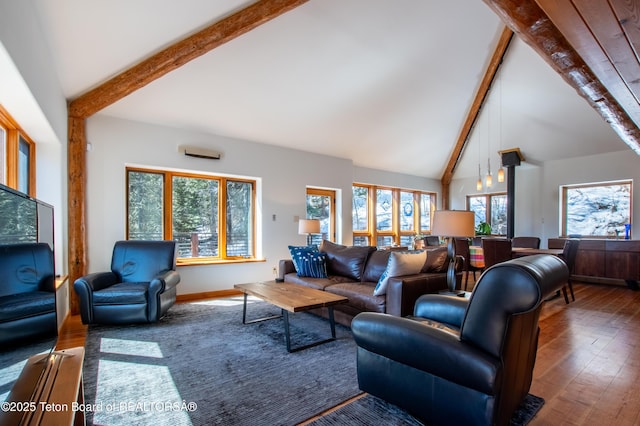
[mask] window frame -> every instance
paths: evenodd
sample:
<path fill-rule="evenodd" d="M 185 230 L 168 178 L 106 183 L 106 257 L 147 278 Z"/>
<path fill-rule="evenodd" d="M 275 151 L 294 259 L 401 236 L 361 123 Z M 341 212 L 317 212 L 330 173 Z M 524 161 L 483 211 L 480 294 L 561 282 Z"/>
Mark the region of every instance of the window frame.
<path fill-rule="evenodd" d="M 475 211 L 471 210 L 470 198 L 485 198 L 485 207 L 486 205 L 484 222 L 491 224 L 491 220 L 492 214 L 491 210 L 492 206 L 492 198 L 498 196 L 503 197 L 507 197 L 507 192 L 494 192 L 496 193 L 476 194 L 470 194 L 466 196 L 466 210 L 474 212 L 474 218 L 475 216 Z M 491 236 L 506 236 L 506 233 L 502 234 L 496 233 L 493 232 L 493 225 L 492 230 Z"/>
<path fill-rule="evenodd" d="M 621 180 L 607 181 L 588 183 L 561 185 L 560 188 L 560 237 L 566 237 L 569 235 L 567 229 L 567 217 L 568 213 L 567 208 L 567 190 L 569 189 L 601 187 L 619 185 L 629 185 L 629 222 L 630 224 L 633 217 L 633 179 L 623 179 Z M 604 239 L 611 238 L 611 235 L 585 235 L 581 234 L 581 237 L 585 237 L 593 239 Z"/>
<path fill-rule="evenodd" d="M 2 105 L 0 105 L 0 125 L 5 133 L 5 142 L 2 167 L 3 179 L 5 185 L 24 193 L 32 197 L 36 197 L 36 144 L 14 119 Z M 27 188 L 21 188 L 19 180 L 20 169 L 19 160 L 19 150 L 21 138 L 27 144 L 29 152 L 27 162 L 28 171 Z"/>
<path fill-rule="evenodd" d="M 162 240 L 173 240 L 173 177 L 180 177 L 213 180 L 218 181 L 218 256 L 186 257 L 177 257 L 177 266 L 186 265 L 213 264 L 222 263 L 239 263 L 261 261 L 257 256 L 257 205 L 256 201 L 258 180 L 249 178 L 224 176 L 204 173 L 170 170 L 132 166 L 126 166 L 125 171 L 126 177 L 125 181 L 126 203 L 125 209 L 126 231 L 126 239 L 129 239 L 130 226 L 129 219 L 129 177 L 131 172 L 158 174 L 163 176 L 162 227 Z M 226 229 L 227 215 L 226 207 L 227 201 L 227 185 L 229 181 L 247 183 L 251 185 L 251 239 L 249 249 L 251 256 L 227 256 L 227 233 Z"/>
<path fill-rule="evenodd" d="M 352 244 L 355 244 L 355 239 L 359 237 L 367 239 L 368 245 L 377 246 L 378 237 L 391 237 L 394 244 L 401 245 L 402 237 L 413 237 L 418 234 L 425 235 L 430 235 L 432 226 L 433 217 L 433 213 L 436 209 L 437 194 L 434 192 L 379 185 L 372 185 L 360 183 L 352 183 L 352 198 L 353 196 L 353 187 L 367 188 L 367 230 L 352 230 L 353 238 Z M 376 210 L 378 190 L 387 190 L 391 191 L 392 206 L 392 223 L 391 230 L 378 230 L 376 221 L 377 217 Z M 401 210 L 403 207 L 400 202 L 401 198 L 401 192 L 413 194 L 413 229 L 409 230 L 401 230 Z M 431 199 L 429 216 L 430 218 L 428 228 L 422 228 L 421 219 L 422 214 L 421 209 L 421 196 L 428 195 Z"/>
<path fill-rule="evenodd" d="M 331 200 L 330 213 L 329 211 L 330 219 L 328 235 L 324 238 L 332 242 L 336 241 L 336 190 L 314 188 L 316 187 L 307 187 L 306 190 L 305 201 L 305 205 L 308 201 L 308 197 L 311 196 L 329 197 Z M 308 212 L 306 215 L 306 219 L 318 219 L 316 218 L 309 217 Z M 325 237 L 323 234 L 321 238 Z"/>

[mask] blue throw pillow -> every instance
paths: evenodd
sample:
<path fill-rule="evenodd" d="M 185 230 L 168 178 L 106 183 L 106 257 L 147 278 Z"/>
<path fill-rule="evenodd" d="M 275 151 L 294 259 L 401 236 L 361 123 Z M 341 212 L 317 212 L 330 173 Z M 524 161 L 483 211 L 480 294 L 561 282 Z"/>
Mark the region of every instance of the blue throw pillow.
<path fill-rule="evenodd" d="M 319 252 L 317 246 L 313 245 L 314 246 L 289 246 L 289 248 L 296 271 L 298 276 L 304 277 L 323 278 L 327 278 L 327 270 L 326 266 L 327 260 L 326 254 Z"/>

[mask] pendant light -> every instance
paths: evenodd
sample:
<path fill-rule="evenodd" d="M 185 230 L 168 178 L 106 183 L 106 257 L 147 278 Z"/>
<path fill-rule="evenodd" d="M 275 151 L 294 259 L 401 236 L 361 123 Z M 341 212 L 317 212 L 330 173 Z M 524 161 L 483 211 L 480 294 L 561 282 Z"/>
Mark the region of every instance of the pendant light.
<path fill-rule="evenodd" d="M 504 182 L 505 176 L 502 159 L 502 80 L 500 75 L 499 77 L 499 137 L 500 149 L 499 153 L 500 159 L 500 167 L 497 173 L 497 178 L 499 183 Z"/>
<path fill-rule="evenodd" d="M 489 108 L 487 110 L 487 152 L 488 156 L 487 161 L 487 173 L 485 179 L 485 184 L 487 189 L 492 186 L 492 177 L 490 165 L 491 143 L 491 136 L 490 132 L 491 122 L 491 109 L 489 104 Z"/>
<path fill-rule="evenodd" d="M 476 185 L 476 187 L 477 191 L 481 191 L 483 188 L 481 173 L 480 158 L 480 138 L 479 136 L 475 139 L 477 139 L 478 147 L 478 179 Z"/>

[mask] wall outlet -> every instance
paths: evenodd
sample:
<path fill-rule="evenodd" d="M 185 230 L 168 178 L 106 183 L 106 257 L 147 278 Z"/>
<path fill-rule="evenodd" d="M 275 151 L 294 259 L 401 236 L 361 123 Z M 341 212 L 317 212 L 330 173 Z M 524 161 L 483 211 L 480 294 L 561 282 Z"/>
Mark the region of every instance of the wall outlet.
<path fill-rule="evenodd" d="M 273 267 L 272 270 L 273 275 L 277 275 L 277 268 L 275 267 Z"/>

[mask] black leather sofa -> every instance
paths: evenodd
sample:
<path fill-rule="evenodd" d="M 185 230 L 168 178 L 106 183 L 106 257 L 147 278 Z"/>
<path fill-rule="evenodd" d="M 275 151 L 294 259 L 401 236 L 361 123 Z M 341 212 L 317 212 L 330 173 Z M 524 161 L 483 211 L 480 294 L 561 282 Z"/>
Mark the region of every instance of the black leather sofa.
<path fill-rule="evenodd" d="M 532 380 L 539 335 L 538 319 L 543 301 L 562 287 L 569 275 L 566 264 L 556 257 L 548 255 L 536 255 L 511 260 L 491 267 L 482 275 L 468 299 L 441 295 L 426 295 L 419 297 L 412 317 L 402 318 L 376 313 L 361 313 L 352 320 L 352 332 L 357 345 L 357 366 L 359 387 L 364 391 L 388 401 L 404 409 L 429 425 L 452 424 L 505 425 L 528 393 Z"/>
<path fill-rule="evenodd" d="M 111 264 L 111 271 L 93 273 L 77 279 L 74 283 L 74 288 L 79 298 L 81 319 L 84 324 L 109 324 L 148 323 L 155 322 L 162 318 L 176 300 L 176 287 L 181 278 L 176 271 L 176 262 L 177 250 L 175 241 L 131 241 L 117 241 L 114 246 Z"/>
<path fill-rule="evenodd" d="M 55 335 L 57 331 L 54 266 L 53 252 L 47 243 L 22 243 L 20 244 L 0 245 L 0 345 L 14 344 L 36 336 Z"/>

